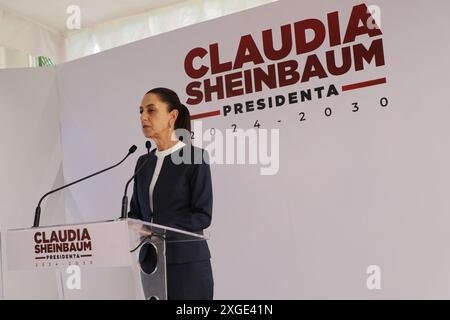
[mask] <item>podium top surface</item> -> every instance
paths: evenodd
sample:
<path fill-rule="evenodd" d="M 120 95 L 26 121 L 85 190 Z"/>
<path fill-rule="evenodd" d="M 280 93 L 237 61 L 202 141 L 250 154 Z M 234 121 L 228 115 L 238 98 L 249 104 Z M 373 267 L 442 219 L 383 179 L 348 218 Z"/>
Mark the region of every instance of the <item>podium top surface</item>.
<path fill-rule="evenodd" d="M 137 225 L 141 225 L 148 229 L 148 230 L 157 228 L 156 229 L 173 232 L 177 234 L 184 235 L 200 240 L 209 240 L 209 233 L 204 234 L 200 234 L 187 231 L 154 223 L 144 221 L 130 218 L 125 219 L 117 219 L 113 220 L 97 221 L 81 223 L 65 224 L 44 226 L 24 228 L 8 229 L 8 232 L 14 231 L 39 230 L 44 230 L 50 228 L 62 228 L 80 226 L 86 226 L 95 224 L 112 223 L 122 221 L 127 221 L 129 226 Z"/>
<path fill-rule="evenodd" d="M 186 231 L 184 230 L 179 229 L 166 226 L 139 220 L 128 218 L 128 223 L 129 225 L 136 224 L 144 226 L 150 230 L 150 229 L 157 228 L 165 231 L 169 231 L 174 232 L 178 234 L 182 234 L 200 240 L 208 240 L 209 238 L 209 234 L 204 235 Z"/>

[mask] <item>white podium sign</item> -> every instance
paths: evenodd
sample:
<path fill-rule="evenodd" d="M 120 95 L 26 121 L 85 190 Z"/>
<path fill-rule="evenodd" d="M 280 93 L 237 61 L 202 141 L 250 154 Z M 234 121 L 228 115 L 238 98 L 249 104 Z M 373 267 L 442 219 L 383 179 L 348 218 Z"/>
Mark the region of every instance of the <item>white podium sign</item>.
<path fill-rule="evenodd" d="M 26 229 L 8 230 L 6 234 L 6 257 L 8 270 L 23 270 L 66 267 L 72 265 L 99 267 L 117 267 L 130 265 L 131 261 L 128 226 L 127 221 L 114 221 L 94 223 L 45 227 Z"/>

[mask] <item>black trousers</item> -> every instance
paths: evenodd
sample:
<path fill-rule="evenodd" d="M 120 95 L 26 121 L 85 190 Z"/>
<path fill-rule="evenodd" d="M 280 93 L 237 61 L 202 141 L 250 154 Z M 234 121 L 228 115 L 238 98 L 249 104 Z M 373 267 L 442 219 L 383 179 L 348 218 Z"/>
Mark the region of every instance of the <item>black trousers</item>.
<path fill-rule="evenodd" d="M 181 264 L 167 264 L 167 291 L 169 300 L 213 300 L 213 294 L 214 284 L 210 260 L 201 261 Z"/>

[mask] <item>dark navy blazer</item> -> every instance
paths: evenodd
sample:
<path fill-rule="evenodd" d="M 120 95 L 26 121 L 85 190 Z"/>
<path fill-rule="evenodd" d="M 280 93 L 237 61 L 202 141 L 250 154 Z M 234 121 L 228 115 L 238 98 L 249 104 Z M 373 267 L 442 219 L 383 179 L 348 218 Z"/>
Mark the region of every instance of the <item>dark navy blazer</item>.
<path fill-rule="evenodd" d="M 175 151 L 181 157 L 190 155 L 190 160 L 180 164 L 174 163 L 170 154 L 164 158 L 162 167 L 153 191 L 153 213 L 150 207 L 149 190 L 152 177 L 156 166 L 157 158 L 154 150 L 138 159 L 136 169 L 145 161 L 146 157 L 150 157 L 145 166 L 135 178 L 133 194 L 130 205 L 129 217 L 150 222 L 153 217 L 153 222 L 159 224 L 201 234 L 211 224 L 213 200 L 212 184 L 208 153 L 204 150 L 188 144 L 182 148 Z M 206 260 L 210 258 L 210 252 L 206 241 L 169 242 L 176 239 L 168 234 L 166 248 L 166 263 L 175 264 Z"/>

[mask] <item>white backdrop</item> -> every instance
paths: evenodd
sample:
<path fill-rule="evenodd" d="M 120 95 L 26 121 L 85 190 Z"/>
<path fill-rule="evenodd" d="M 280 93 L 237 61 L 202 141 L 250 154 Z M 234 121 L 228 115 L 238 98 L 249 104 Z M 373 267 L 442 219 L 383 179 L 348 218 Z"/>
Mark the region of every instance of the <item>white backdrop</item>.
<path fill-rule="evenodd" d="M 378 1 L 382 11 L 382 27 L 386 67 L 376 68 L 372 65 L 362 72 L 350 72 L 346 75 L 256 94 L 192 106 L 191 113 L 207 112 L 226 104 L 333 83 L 340 85 L 387 77 L 388 84 L 342 94 L 338 97 L 234 116 L 203 119 L 203 128 L 251 128 L 257 119 L 264 128 L 278 127 L 280 131 L 280 170 L 276 176 L 260 176 L 258 166 L 213 165 L 214 213 L 211 242 L 217 298 L 393 298 L 450 297 L 450 279 L 446 271 L 450 263 L 445 244 L 449 238 L 450 204 L 447 195 L 450 157 L 447 118 L 449 114 L 445 92 L 449 64 L 446 55 L 450 45 L 444 40 L 450 29 L 448 19 L 440 16 L 450 7 L 446 1 L 436 1 L 432 7 L 423 1 L 394 2 Z M 87 168 L 104 166 L 121 155 L 130 144 L 137 142 L 142 147 L 144 140 L 140 132 L 137 109 L 143 94 L 152 87 L 163 86 L 173 88 L 186 99 L 185 88 L 190 79 L 184 74 L 183 63 L 187 52 L 196 46 L 207 47 L 212 43 L 219 43 L 222 62 L 232 60 L 241 35 L 252 34 L 261 48 L 260 34 L 263 30 L 309 18 L 325 19 L 327 13 L 337 10 L 342 14 L 342 29 L 353 5 L 360 1 L 330 1 L 314 4 L 297 1 L 282 1 L 273 4 L 166 34 L 61 66 L 59 72 L 66 178 L 74 178 L 87 172 Z M 130 161 L 114 174 L 106 175 L 91 184 L 72 189 L 67 206 L 68 220 L 79 221 L 111 218 L 118 215 L 122 185 L 132 171 L 134 161 Z M 380 265 L 383 274 L 381 291 L 369 291 L 366 286 L 366 267 L 373 264 Z M 389 106 L 383 109 L 378 103 L 381 97 L 389 98 Z M 327 118 L 323 113 L 326 106 L 332 107 L 334 116 Z M 361 111 L 353 114 L 351 103 L 358 101 Z M 299 122 L 299 112 L 306 112 L 307 121 Z"/>
<path fill-rule="evenodd" d="M 450 298 L 450 254 L 446 251 L 450 237 L 450 201 L 448 196 L 450 171 L 449 112 L 446 90 L 450 65 L 448 61 L 450 22 L 446 17 L 450 4 L 444 0 L 433 2 L 433 6 L 424 1 L 377 1 L 381 11 L 385 66 L 375 67 L 373 62 L 363 70 L 325 79 L 314 78 L 309 82 L 234 98 L 213 101 L 190 107 L 192 114 L 212 111 L 225 105 L 334 83 L 339 90 L 339 96 L 241 114 L 206 118 L 202 120 L 203 129 L 251 128 L 257 119 L 263 128 L 278 128 L 280 132 L 280 165 L 278 175 L 262 176 L 257 165 L 212 165 L 214 196 L 213 224 L 210 229 L 215 281 L 215 298 L 293 299 L 308 298 Z M 138 144 L 142 154 L 145 140 L 140 131 L 138 108 L 142 95 L 151 88 L 161 86 L 173 88 L 186 101 L 185 87 L 190 81 L 183 69 L 184 58 L 191 49 L 198 46 L 207 48 L 212 43 L 219 43 L 221 61 L 233 60 L 241 36 L 251 33 L 261 49 L 261 31 L 272 27 L 276 36 L 280 26 L 312 17 L 326 22 L 326 14 L 338 10 L 343 34 L 352 6 L 361 3 L 353 0 L 312 3 L 303 1 L 284 0 L 237 14 L 182 29 L 61 65 L 57 69 L 62 132 L 64 176 L 69 181 L 120 160 L 131 144 Z M 66 194 L 66 222 L 94 221 L 118 217 L 123 184 L 132 173 L 137 155 L 114 171 L 70 189 Z M 382 269 L 382 289 L 371 291 L 366 288 L 366 267 L 377 264 Z M 341 85 L 387 77 L 387 84 L 341 93 Z M 325 44 L 313 53 L 321 56 L 330 48 Z M 384 96 L 390 103 L 384 108 L 379 105 Z M 332 116 L 325 117 L 325 107 L 331 107 Z M 353 102 L 358 102 L 359 112 L 352 112 Z M 366 36 L 355 42 L 370 43 Z M 305 112 L 306 121 L 300 121 L 300 112 Z"/>

